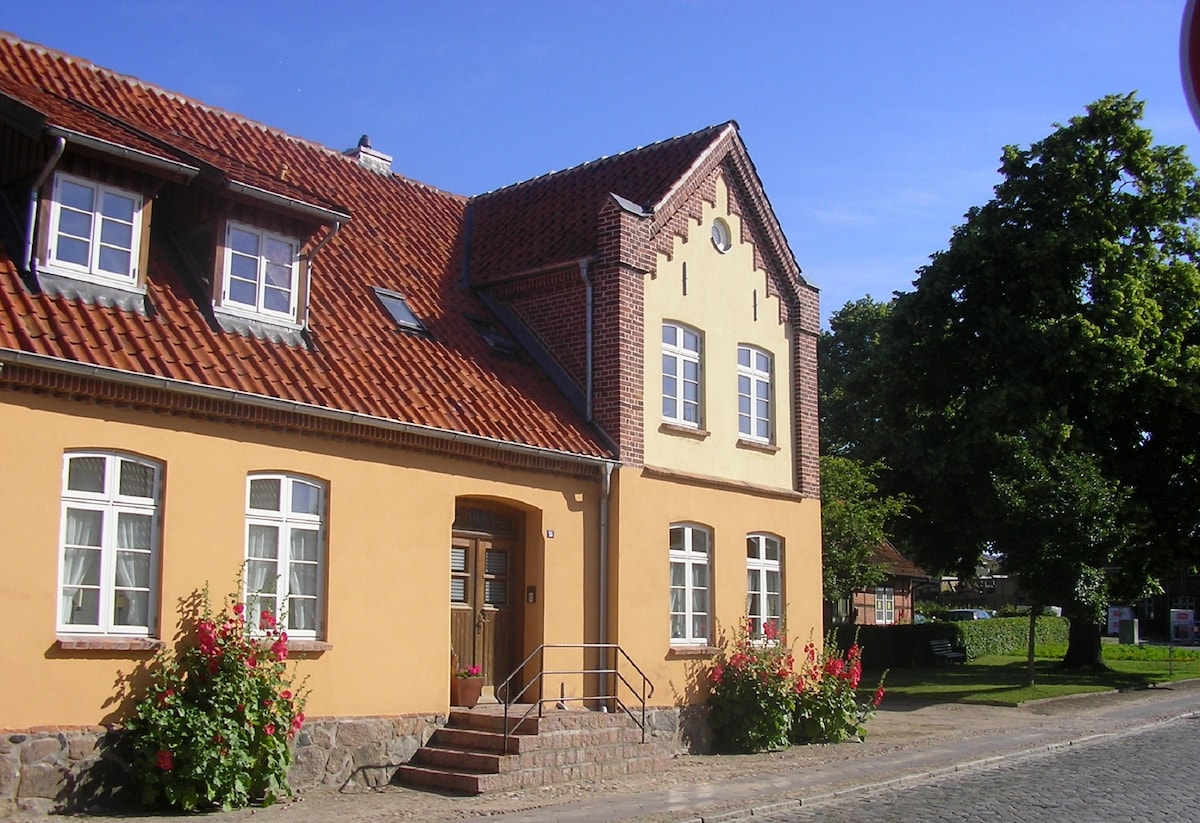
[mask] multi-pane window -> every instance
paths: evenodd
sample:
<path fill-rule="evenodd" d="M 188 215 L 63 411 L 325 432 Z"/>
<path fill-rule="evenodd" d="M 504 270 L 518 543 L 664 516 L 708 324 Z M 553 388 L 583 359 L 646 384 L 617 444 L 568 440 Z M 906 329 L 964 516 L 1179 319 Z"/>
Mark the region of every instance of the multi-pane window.
<path fill-rule="evenodd" d="M 895 595 L 894 588 L 886 587 L 876 587 L 875 592 L 875 624 L 895 624 Z"/>
<path fill-rule="evenodd" d="M 752 637 L 762 637 L 764 623 L 772 620 L 778 629 L 782 616 L 782 575 L 781 571 L 782 549 L 779 537 L 763 534 L 747 535 L 747 613 Z"/>
<path fill-rule="evenodd" d="M 294 320 L 296 313 L 299 244 L 294 240 L 252 227 L 230 222 L 227 227 L 224 260 L 223 306 L 251 312 L 262 315 Z"/>
<path fill-rule="evenodd" d="M 709 622 L 711 587 L 710 567 L 711 533 L 701 526 L 681 524 L 671 526 L 669 553 L 670 579 L 670 611 L 671 643 L 678 645 L 707 645 L 710 634 Z"/>
<path fill-rule="evenodd" d="M 246 523 L 245 599 L 252 615 L 256 617 L 263 611 L 271 612 L 292 636 L 317 638 L 323 613 L 325 489 L 322 485 L 309 479 L 283 474 L 255 474 L 248 477 Z"/>
<path fill-rule="evenodd" d="M 161 496 L 161 465 L 143 459 L 112 452 L 68 452 L 64 457 L 60 546 L 58 630 L 72 632 L 148 635 L 156 624 Z"/>
<path fill-rule="evenodd" d="M 127 285 L 135 285 L 137 278 L 137 259 L 140 242 L 140 216 L 143 200 L 138 194 L 70 175 L 59 174 L 55 177 L 52 203 L 48 264 L 64 273 Z"/>
<path fill-rule="evenodd" d="M 663 349 L 662 353 L 663 419 L 669 422 L 696 428 L 700 427 L 701 377 L 701 341 L 699 332 L 687 327 L 671 323 L 664 323 L 662 329 Z"/>
<path fill-rule="evenodd" d="M 772 439 L 772 363 L 768 353 L 754 347 L 742 345 L 738 347 L 738 418 L 739 434 L 744 438 L 769 443 Z"/>

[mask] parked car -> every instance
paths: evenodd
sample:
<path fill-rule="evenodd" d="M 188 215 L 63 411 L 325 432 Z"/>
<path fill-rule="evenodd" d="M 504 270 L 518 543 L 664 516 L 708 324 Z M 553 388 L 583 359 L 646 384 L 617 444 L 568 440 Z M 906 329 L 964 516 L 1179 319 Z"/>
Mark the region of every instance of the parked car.
<path fill-rule="evenodd" d="M 945 619 L 951 621 L 965 621 L 987 619 L 993 617 L 987 610 L 972 608 L 965 609 L 953 609 L 946 612 Z"/>

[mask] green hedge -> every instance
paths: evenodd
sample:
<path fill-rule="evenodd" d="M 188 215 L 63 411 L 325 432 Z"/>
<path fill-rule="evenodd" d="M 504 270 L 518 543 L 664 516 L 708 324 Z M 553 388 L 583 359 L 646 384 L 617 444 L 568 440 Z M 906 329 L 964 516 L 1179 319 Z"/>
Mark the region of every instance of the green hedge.
<path fill-rule="evenodd" d="M 1026 653 L 1028 620 L 1026 616 L 957 622 L 935 622 L 920 624 L 885 626 L 841 626 L 836 629 L 836 644 L 845 651 L 857 639 L 863 650 L 863 668 L 878 670 L 882 669 L 927 666 L 933 663 L 928 641 L 935 639 L 947 639 L 956 648 L 965 650 L 969 659 L 987 654 L 1022 655 Z M 1037 644 L 1067 644 L 1069 620 L 1060 617 L 1042 616 L 1036 621 L 1035 640 Z"/>

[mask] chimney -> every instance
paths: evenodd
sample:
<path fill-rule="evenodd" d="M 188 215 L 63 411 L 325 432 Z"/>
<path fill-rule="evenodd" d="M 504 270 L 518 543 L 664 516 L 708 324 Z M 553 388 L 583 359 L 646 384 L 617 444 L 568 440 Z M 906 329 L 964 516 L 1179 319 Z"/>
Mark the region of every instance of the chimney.
<path fill-rule="evenodd" d="M 363 134 L 355 147 L 344 151 L 343 154 L 356 160 L 363 167 L 381 174 L 391 174 L 392 157 L 388 155 L 373 149 L 370 144 L 369 135 Z"/>

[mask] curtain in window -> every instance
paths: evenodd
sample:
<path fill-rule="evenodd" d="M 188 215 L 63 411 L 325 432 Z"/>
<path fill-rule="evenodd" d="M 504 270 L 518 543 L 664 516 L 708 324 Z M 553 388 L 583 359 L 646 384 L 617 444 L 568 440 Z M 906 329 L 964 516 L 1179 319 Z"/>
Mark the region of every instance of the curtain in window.
<path fill-rule="evenodd" d="M 245 580 L 246 600 L 251 609 L 250 619 L 256 621 L 258 613 L 265 610 L 275 614 L 277 610 L 276 596 L 278 572 L 277 563 L 279 544 L 278 528 L 262 525 L 250 525 L 248 536 L 248 558 L 245 569 Z"/>
<path fill-rule="evenodd" d="M 103 512 L 91 510 L 68 509 L 66 513 L 63 573 L 62 612 L 63 622 L 69 624 L 96 625 L 99 621 L 98 587 L 100 580 L 100 551 L 103 529 Z"/>
<path fill-rule="evenodd" d="M 113 606 L 113 623 L 119 625 L 148 626 L 152 517 L 121 512 L 118 516 L 118 539 L 116 557 L 116 589 Z"/>

